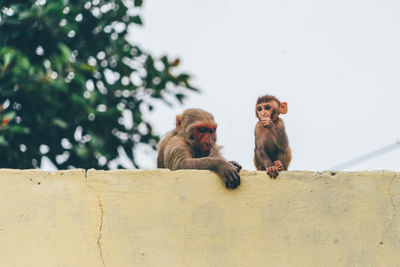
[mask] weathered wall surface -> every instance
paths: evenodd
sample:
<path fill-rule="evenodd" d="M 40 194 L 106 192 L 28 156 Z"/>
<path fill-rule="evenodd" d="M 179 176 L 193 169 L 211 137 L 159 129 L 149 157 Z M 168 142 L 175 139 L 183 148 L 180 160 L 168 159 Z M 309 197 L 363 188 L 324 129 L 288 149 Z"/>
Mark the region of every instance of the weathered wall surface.
<path fill-rule="evenodd" d="M 111 171 L 81 170 L 50 172 L 34 170 L 4 170 L 0 171 L 0 266 L 400 266 L 400 173 L 390 172 L 331 173 L 293 172 L 283 172 L 276 181 L 267 178 L 264 172 L 241 172 L 242 184 L 237 190 L 226 190 L 217 176 L 210 171 L 179 171 L 173 172 L 166 170 L 142 171 Z"/>

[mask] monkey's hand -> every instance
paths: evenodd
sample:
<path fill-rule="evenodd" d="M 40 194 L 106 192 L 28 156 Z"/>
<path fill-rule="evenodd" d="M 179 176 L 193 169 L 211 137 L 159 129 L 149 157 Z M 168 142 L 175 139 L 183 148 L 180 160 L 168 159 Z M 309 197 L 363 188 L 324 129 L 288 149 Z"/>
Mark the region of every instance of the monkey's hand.
<path fill-rule="evenodd" d="M 260 124 L 261 122 L 262 126 L 266 127 L 270 125 L 271 123 L 272 125 L 272 121 L 270 117 L 262 117 L 260 120 Z"/>
<path fill-rule="evenodd" d="M 268 167 L 266 170 L 267 174 L 271 177 L 269 178 L 276 178 L 279 174 L 279 172 L 278 167 L 277 167 L 273 165 L 273 166 Z"/>
<path fill-rule="evenodd" d="M 278 161 L 274 161 L 274 166 L 278 168 L 278 171 L 282 171 L 284 168 L 284 167 L 280 160 L 276 160 Z"/>
<path fill-rule="evenodd" d="M 239 172 L 240 172 L 240 171 L 242 168 L 242 166 L 238 163 L 235 161 L 228 161 L 229 163 L 235 167 L 236 167 L 236 171 Z"/>
<path fill-rule="evenodd" d="M 226 162 L 224 162 L 225 164 L 218 165 L 217 172 L 222 179 L 225 184 L 226 187 L 229 188 L 233 189 L 239 186 L 240 184 L 240 177 L 236 166 L 234 166 L 230 163 Z"/>

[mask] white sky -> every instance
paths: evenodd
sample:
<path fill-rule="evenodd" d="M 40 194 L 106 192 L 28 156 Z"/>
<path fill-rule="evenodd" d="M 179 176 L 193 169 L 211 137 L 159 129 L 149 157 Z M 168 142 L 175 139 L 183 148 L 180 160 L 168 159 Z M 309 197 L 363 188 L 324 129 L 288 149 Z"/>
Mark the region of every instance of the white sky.
<path fill-rule="evenodd" d="M 258 96 L 271 94 L 288 103 L 288 114 L 283 116 L 293 153 L 293 158 L 289 170 L 325 170 L 400 140 L 400 0 L 341 0 L 329 1 L 307 0 L 266 1 L 256 0 L 241 1 L 235 0 L 147 0 L 143 11 L 144 27 L 133 28 L 130 38 L 155 55 L 167 54 L 172 57 L 181 57 L 181 69 L 193 75 L 193 84 L 202 90 L 202 94 L 192 94 L 183 106 L 177 105 L 172 109 L 160 103 L 153 114 L 149 115 L 157 133 L 163 135 L 174 127 L 175 116 L 186 108 L 197 107 L 212 112 L 218 124 L 218 144 L 224 147 L 222 153 L 226 159 L 239 161 L 246 170 L 253 170 L 254 128 L 256 121 L 254 107 Z M 398 149 L 345 170 L 375 170 L 383 169 L 400 171 L 400 145 Z M 155 168 L 156 154 L 139 153 L 140 163 L 146 168 Z"/>

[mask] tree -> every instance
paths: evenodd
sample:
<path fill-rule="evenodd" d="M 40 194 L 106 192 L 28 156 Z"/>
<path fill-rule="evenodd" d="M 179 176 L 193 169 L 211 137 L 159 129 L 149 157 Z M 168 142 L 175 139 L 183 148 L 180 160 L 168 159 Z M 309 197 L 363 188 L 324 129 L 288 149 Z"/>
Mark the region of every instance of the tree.
<path fill-rule="evenodd" d="M 108 169 L 110 161 L 118 157 L 118 150 L 123 149 L 136 167 L 141 167 L 135 160 L 135 146 L 141 142 L 154 148 L 160 138 L 153 133 L 152 127 L 142 113 L 151 112 L 157 99 L 169 104 L 171 98 L 182 102 L 189 90 L 198 91 L 189 84 L 190 76 L 185 73 L 175 73 L 179 60 L 171 60 L 166 56 L 155 58 L 138 46 L 128 42 L 125 37 L 130 26 L 143 24 L 139 13 L 143 0 L 95 0 L 89 1 L 67 0 L 7 0 L 0 4 L 0 168 L 39 168 L 41 158 L 46 155 L 60 170 L 74 167 Z"/>

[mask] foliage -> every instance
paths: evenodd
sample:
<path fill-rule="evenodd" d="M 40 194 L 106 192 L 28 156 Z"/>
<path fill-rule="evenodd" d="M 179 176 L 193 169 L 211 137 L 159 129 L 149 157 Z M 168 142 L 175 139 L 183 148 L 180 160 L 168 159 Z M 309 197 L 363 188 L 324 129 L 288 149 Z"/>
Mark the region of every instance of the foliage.
<path fill-rule="evenodd" d="M 151 112 L 155 103 L 160 101 L 169 103 L 168 99 L 176 99 L 181 103 L 189 90 L 197 91 L 189 83 L 189 75 L 175 71 L 180 60 L 171 60 L 166 56 L 155 58 L 138 46 L 130 43 L 125 38 L 131 25 L 142 25 L 140 14 L 142 0 L 96 0 L 88 1 L 66 0 L 7 0 L 0 3 L 0 168 L 26 168 L 39 167 L 41 158 L 46 155 L 60 170 L 74 167 L 108 169 L 111 161 L 117 159 L 122 148 L 137 168 L 139 164 L 135 161 L 135 146 L 142 142 L 154 148 L 159 139 L 153 132 L 150 124 L 142 115 L 147 112 Z"/>

